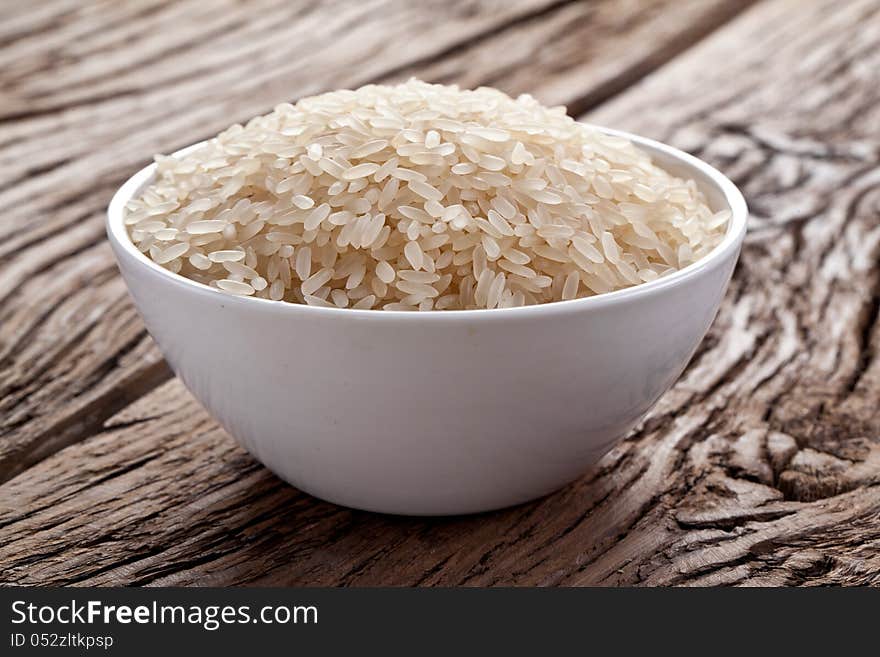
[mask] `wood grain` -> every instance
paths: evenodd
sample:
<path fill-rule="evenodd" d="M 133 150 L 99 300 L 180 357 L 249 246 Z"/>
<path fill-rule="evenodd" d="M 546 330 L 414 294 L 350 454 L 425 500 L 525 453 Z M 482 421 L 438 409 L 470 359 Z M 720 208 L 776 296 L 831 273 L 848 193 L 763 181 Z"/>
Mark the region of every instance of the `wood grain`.
<path fill-rule="evenodd" d="M 654 66 L 749 3 L 723 0 L 676 2 L 676 15 L 661 12 L 671 0 L 619 4 L 613 0 L 591 3 L 536 0 L 473 2 L 466 1 L 293 3 L 277 0 L 205 3 L 193 0 L 180 2 L 96 3 L 56 3 L 4 19 L 0 33 L 0 230 L 0 483 L 54 452 L 95 432 L 109 416 L 171 376 L 128 301 L 104 238 L 103 211 L 114 189 L 154 153 L 172 151 L 271 108 L 279 102 L 329 89 L 419 74 L 431 79 L 449 76 L 436 65 L 464 54 L 480 63 L 467 83 L 489 82 L 516 92 L 526 87 L 527 79 L 514 73 L 532 51 L 542 55 L 528 66 L 534 92 L 557 100 L 584 98 L 615 70 L 636 77 L 650 59 Z M 587 43 L 588 61 L 575 57 L 578 43 Z M 645 44 L 644 37 L 652 31 L 658 35 Z"/>
<path fill-rule="evenodd" d="M 388 517 L 352 511 L 316 501 L 283 484 L 245 454 L 172 379 L 107 420 L 101 430 L 36 463 L 0 487 L 0 580 L 17 584 L 210 584 L 603 585 L 880 585 L 880 142 L 880 6 L 873 2 L 771 0 L 757 4 L 585 117 L 591 121 L 630 129 L 680 145 L 724 169 L 744 191 L 751 207 L 750 232 L 728 296 L 710 334 L 684 375 L 639 428 L 578 482 L 537 502 L 489 515 L 433 520 Z M 569 8 L 562 6 L 541 17 L 551 19 Z"/>

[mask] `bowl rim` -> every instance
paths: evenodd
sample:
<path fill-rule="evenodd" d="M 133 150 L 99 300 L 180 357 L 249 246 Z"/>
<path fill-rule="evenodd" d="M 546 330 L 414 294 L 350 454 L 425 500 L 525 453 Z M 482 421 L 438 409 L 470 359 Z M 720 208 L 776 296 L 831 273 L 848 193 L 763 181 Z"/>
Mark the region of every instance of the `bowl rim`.
<path fill-rule="evenodd" d="M 115 193 L 107 209 L 106 232 L 118 260 L 123 254 L 136 264 L 164 277 L 167 281 L 192 293 L 207 295 L 220 302 L 285 313 L 306 313 L 310 315 L 376 321 L 430 322 L 456 320 L 503 320 L 531 316 L 562 315 L 626 303 L 676 287 L 688 280 L 709 272 L 736 256 L 745 236 L 748 216 L 748 209 L 743 195 L 733 182 L 711 165 L 688 153 L 658 141 L 623 131 L 585 123 L 604 134 L 628 139 L 637 146 L 660 153 L 699 173 L 717 188 L 731 214 L 724 237 L 709 253 L 686 267 L 664 277 L 618 290 L 581 298 L 508 308 L 425 311 L 413 311 L 323 307 L 230 294 L 170 271 L 155 262 L 139 250 L 130 239 L 123 220 L 125 204 L 150 182 L 156 169 L 155 163 L 146 166 L 130 177 Z M 211 140 L 204 140 L 176 151 L 171 155 L 179 157 L 199 148 Z"/>

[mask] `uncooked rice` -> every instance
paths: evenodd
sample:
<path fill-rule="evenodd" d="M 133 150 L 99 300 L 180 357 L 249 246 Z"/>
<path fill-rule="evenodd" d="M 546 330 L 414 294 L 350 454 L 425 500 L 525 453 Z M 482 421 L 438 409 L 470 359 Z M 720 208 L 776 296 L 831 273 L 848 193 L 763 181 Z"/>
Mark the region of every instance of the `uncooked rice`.
<path fill-rule="evenodd" d="M 306 98 L 227 130 L 183 157 L 156 156 L 157 178 L 140 197 L 127 203 L 125 221 L 135 246 L 166 269 L 231 294 L 328 307 L 399 310 L 493 309 L 536 304 L 601 294 L 657 279 L 704 257 L 722 238 L 730 213 L 712 213 L 694 182 L 671 176 L 628 140 L 602 133 L 567 116 L 564 107 L 546 108 L 526 94 L 515 100 L 493 88 L 466 90 L 413 80 L 397 86 L 368 86 Z"/>

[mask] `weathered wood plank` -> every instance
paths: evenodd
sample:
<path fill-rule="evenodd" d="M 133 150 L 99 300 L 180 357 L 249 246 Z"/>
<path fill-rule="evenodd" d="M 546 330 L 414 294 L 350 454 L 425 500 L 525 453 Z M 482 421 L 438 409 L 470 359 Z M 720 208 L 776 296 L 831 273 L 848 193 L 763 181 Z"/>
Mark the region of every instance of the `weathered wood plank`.
<path fill-rule="evenodd" d="M 752 228 L 728 298 L 708 339 L 686 373 L 641 427 L 579 482 L 538 502 L 483 516 L 442 520 L 391 518 L 346 510 L 306 498 L 253 463 L 172 380 L 113 418 L 103 432 L 44 460 L 0 488 L 0 571 L 10 583 L 259 584 L 880 584 L 880 327 L 877 316 L 880 303 L 880 131 L 880 8 L 873 2 L 836 3 L 777 0 L 758 5 L 587 118 L 632 129 L 687 147 L 728 171 L 745 190 L 753 211 Z"/>
<path fill-rule="evenodd" d="M 467 83 L 492 82 L 516 92 L 525 87 L 523 52 L 541 53 L 529 66 L 535 92 L 549 91 L 554 100 L 587 97 L 609 71 L 638 70 L 656 49 L 659 57 L 670 56 L 670 46 L 705 33 L 748 3 L 724 0 L 675 2 L 676 12 L 661 13 L 671 0 L 621 5 L 611 0 L 589 3 L 543 0 L 415 3 L 379 1 L 310 4 L 263 0 L 259 3 L 222 2 L 54 4 L 31 16 L 26 12 L 13 21 L 16 35 L 0 51 L 0 260 L 0 481 L 10 478 L 44 456 L 94 432 L 106 418 L 169 375 L 122 292 L 103 234 L 103 211 L 114 188 L 156 152 L 173 150 L 268 109 L 280 101 L 324 90 L 414 74 L 445 77 L 435 64 L 461 51 L 481 62 Z M 592 44 L 588 63 L 575 56 L 578 41 Z M 649 31 L 661 35 L 643 44 Z"/>
<path fill-rule="evenodd" d="M 531 93 L 548 105 L 565 104 L 572 115 L 577 116 L 626 88 L 675 56 L 752 4 L 752 0 L 739 0 L 727 3 L 679 2 L 672 5 L 664 0 L 626 0 L 615 3 L 573 3 L 562 8 L 540 23 L 524 22 L 494 36 L 490 48 L 479 42 L 457 49 L 417 70 L 413 67 L 396 73 L 395 80 L 415 75 L 437 82 L 453 82 L 465 87 L 488 85 L 500 88 L 511 94 Z M 504 60 L 499 62 L 499 53 L 504 53 Z"/>

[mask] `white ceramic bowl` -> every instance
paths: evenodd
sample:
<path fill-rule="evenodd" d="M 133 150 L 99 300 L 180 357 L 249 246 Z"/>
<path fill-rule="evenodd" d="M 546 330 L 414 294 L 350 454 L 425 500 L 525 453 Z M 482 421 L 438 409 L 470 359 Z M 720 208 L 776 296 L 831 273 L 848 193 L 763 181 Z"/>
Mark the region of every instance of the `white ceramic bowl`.
<path fill-rule="evenodd" d="M 713 210 L 730 209 L 733 213 L 723 242 L 702 260 L 660 280 L 593 297 L 513 309 L 421 312 L 331 309 L 229 295 L 165 270 L 138 251 L 130 241 L 123 223 L 124 204 L 153 180 L 154 166 L 145 167 L 121 187 L 109 206 L 107 231 L 123 277 L 146 324 L 174 371 L 202 404 L 253 455 L 284 480 L 313 495 L 345 506 L 397 514 L 439 515 L 477 512 L 508 506 L 541 496 L 575 479 L 630 431 L 682 372 L 714 318 L 729 281 L 745 233 L 747 210 L 742 195 L 726 177 L 696 158 L 658 142 L 607 129 L 632 140 L 672 174 L 697 180 Z"/>

